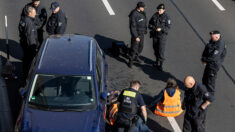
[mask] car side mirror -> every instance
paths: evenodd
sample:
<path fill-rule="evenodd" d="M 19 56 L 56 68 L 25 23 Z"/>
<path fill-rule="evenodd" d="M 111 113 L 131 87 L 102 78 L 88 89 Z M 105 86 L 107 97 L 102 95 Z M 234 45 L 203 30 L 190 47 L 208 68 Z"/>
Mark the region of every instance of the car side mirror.
<path fill-rule="evenodd" d="M 107 98 L 107 93 L 106 92 L 102 92 L 101 94 L 101 98 L 102 100 L 106 100 Z"/>
<path fill-rule="evenodd" d="M 27 92 L 26 90 L 27 89 L 22 87 L 19 89 L 19 93 L 22 98 L 24 98 L 25 97 Z"/>

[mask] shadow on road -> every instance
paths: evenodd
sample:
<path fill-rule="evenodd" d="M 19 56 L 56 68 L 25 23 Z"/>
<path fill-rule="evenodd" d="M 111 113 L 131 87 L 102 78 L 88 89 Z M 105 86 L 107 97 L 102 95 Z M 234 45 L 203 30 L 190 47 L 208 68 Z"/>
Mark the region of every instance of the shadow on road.
<path fill-rule="evenodd" d="M 10 61 L 15 69 L 14 72 L 14 74 L 18 76 L 18 79 L 14 79 L 4 80 L 2 81 L 5 81 L 6 87 L 5 87 L 8 94 L 8 98 L 10 106 L 11 111 L 11 115 L 13 123 L 14 125 L 17 118 L 21 105 L 21 98 L 19 94 L 18 95 L 18 90 L 22 85 L 23 82 L 22 77 L 22 65 L 21 61 L 22 55 L 22 51 L 20 46 L 16 41 L 12 40 L 8 40 L 9 45 Z M 4 67 L 7 61 L 6 39 L 0 39 L 0 53 L 2 62 L 1 62 L 3 67 Z"/>

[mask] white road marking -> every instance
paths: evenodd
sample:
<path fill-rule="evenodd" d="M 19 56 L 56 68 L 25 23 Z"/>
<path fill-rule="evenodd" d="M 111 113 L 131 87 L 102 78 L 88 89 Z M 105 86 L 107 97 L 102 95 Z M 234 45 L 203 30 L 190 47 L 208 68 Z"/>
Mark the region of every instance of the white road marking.
<path fill-rule="evenodd" d="M 176 121 L 174 117 L 167 117 L 167 118 L 171 125 L 174 131 L 175 132 L 182 132 L 182 131 Z"/>
<path fill-rule="evenodd" d="M 212 1 L 221 11 L 225 11 L 225 8 L 216 0 L 212 0 Z"/>
<path fill-rule="evenodd" d="M 115 15 L 115 14 L 108 1 L 109 0 L 102 0 L 102 1 L 104 4 L 106 8 L 110 15 Z"/>

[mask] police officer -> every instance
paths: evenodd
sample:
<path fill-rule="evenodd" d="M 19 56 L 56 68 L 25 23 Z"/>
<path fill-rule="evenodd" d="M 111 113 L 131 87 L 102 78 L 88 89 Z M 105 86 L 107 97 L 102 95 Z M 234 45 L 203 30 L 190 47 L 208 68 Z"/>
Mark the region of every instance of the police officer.
<path fill-rule="evenodd" d="M 31 62 L 35 56 L 37 52 L 37 49 L 39 46 L 37 31 L 38 27 L 35 24 L 36 11 L 34 7 L 30 6 L 27 6 L 26 10 L 27 12 L 27 17 L 26 15 L 22 21 L 22 18 L 19 25 L 20 31 L 20 41 L 23 51 L 24 55 L 23 56 L 23 70 L 25 78 L 27 77 L 28 71 L 30 67 L 31 63 Z M 23 21 L 25 22 L 22 22 Z"/>
<path fill-rule="evenodd" d="M 56 34 L 64 34 L 64 33 L 66 29 L 67 23 L 67 19 L 65 15 L 60 8 L 59 3 L 57 2 L 52 2 L 51 4 L 51 8 L 49 8 L 53 11 L 52 12 L 51 16 L 50 16 L 46 26 L 46 31 L 47 31 L 49 35 Z"/>
<path fill-rule="evenodd" d="M 140 120 L 139 116 L 136 115 L 140 107 L 144 122 L 146 123 L 147 119 L 147 113 L 146 108 L 142 95 L 138 92 L 141 84 L 139 83 L 141 82 L 137 81 L 134 80 L 130 82 L 130 88 L 124 89 L 121 93 L 118 99 L 119 104 L 119 108 L 116 124 L 118 128 L 118 132 L 123 132 L 129 130 L 127 131 L 134 132 L 132 131 L 136 130 L 136 123 Z"/>
<path fill-rule="evenodd" d="M 150 32 L 150 37 L 154 38 L 153 39 L 153 45 L 154 53 L 156 57 L 156 62 L 154 62 L 153 66 L 157 67 L 161 72 L 163 69 L 163 61 L 165 60 L 164 55 L 166 41 L 166 37 L 169 31 L 171 25 L 171 21 L 168 15 L 165 11 L 165 5 L 163 4 L 159 4 L 157 8 L 158 11 L 153 15 L 149 22 L 149 24 L 148 26 L 151 31 Z"/>
<path fill-rule="evenodd" d="M 213 96 L 209 93 L 204 85 L 200 84 L 197 82 L 195 80 L 192 76 L 187 76 L 184 81 L 185 86 L 187 89 L 186 91 L 185 89 L 185 94 L 182 108 L 184 109 L 186 108 L 185 116 L 184 117 L 183 132 L 205 132 L 205 127 L 206 113 L 208 105 L 213 101 Z"/>
<path fill-rule="evenodd" d="M 145 6 L 144 2 L 139 2 L 138 1 L 137 6 L 134 10 L 133 9 L 129 15 L 129 24 L 131 35 L 131 51 L 129 61 L 128 67 L 132 68 L 133 62 L 134 60 L 138 62 L 139 63 L 141 63 L 141 59 L 140 61 L 139 56 L 140 55 L 143 49 L 144 39 L 144 34 L 148 33 L 147 32 L 147 22 L 146 13 L 144 12 Z"/>
<path fill-rule="evenodd" d="M 43 31 L 44 33 L 43 27 L 45 26 L 47 19 L 47 13 L 45 8 L 40 4 L 40 0 L 32 0 L 32 2 L 31 2 L 26 5 L 25 6 L 22 11 L 21 16 L 21 18 L 27 16 L 27 7 L 30 6 L 34 7 L 36 9 L 36 13 L 37 13 L 34 22 L 35 20 L 35 24 L 39 27 L 37 31 L 38 35 L 38 40 L 41 45 L 43 41 Z"/>
<path fill-rule="evenodd" d="M 202 55 L 201 62 L 202 60 L 203 65 L 205 65 L 205 68 L 202 81 L 205 86 L 206 86 L 208 91 L 213 95 L 214 95 L 215 89 L 215 82 L 217 75 L 217 73 L 222 65 L 222 63 L 225 57 L 226 53 L 226 46 L 221 36 L 219 31 L 211 31 L 210 34 L 211 38 L 208 44 L 206 45 Z"/>

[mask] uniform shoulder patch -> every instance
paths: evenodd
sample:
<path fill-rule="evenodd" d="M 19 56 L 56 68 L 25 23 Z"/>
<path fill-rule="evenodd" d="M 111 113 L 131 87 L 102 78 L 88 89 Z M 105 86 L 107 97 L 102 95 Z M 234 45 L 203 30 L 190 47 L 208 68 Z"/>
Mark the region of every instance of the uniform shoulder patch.
<path fill-rule="evenodd" d="M 216 55 L 220 52 L 217 50 L 215 50 L 214 53 Z"/>
<path fill-rule="evenodd" d="M 169 18 L 168 23 L 169 24 L 171 24 L 171 20 Z"/>

